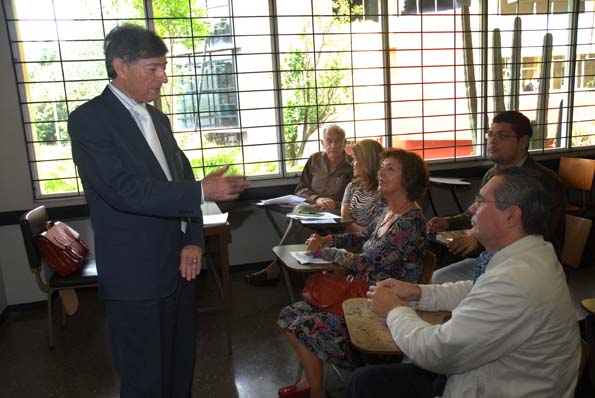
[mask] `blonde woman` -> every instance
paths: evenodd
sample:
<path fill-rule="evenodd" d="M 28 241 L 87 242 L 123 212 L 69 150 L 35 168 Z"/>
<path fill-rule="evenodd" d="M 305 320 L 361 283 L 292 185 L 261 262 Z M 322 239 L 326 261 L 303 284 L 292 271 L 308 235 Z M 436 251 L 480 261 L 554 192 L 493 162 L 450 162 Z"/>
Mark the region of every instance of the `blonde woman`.
<path fill-rule="evenodd" d="M 384 149 L 376 140 L 366 139 L 355 144 L 353 148 L 354 159 L 353 163 L 354 179 L 346 188 L 341 207 L 341 215 L 345 218 L 351 218 L 355 221 L 346 227 L 348 232 L 359 232 L 380 214 L 386 205 L 383 195 L 378 189 L 378 174 Z"/>

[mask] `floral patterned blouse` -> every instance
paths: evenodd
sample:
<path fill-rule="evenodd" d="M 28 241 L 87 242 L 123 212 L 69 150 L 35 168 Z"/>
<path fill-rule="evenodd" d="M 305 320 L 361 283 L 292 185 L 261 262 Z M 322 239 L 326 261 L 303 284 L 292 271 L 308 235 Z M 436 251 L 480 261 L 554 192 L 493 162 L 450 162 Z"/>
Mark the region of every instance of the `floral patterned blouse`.
<path fill-rule="evenodd" d="M 360 254 L 355 254 L 347 250 L 334 247 L 321 248 L 314 254 L 344 266 L 356 274 L 356 278 L 367 273 L 369 284 L 391 277 L 414 283 L 418 283 L 422 272 L 423 256 L 426 245 L 426 233 L 424 216 L 420 209 L 412 209 L 404 214 L 392 224 L 388 231 L 381 237 L 377 237 L 377 226 L 385 216 L 386 210 L 362 232 L 333 235 L 333 245 L 353 250 L 361 249 Z M 277 322 L 278 326 L 292 333 L 302 345 L 321 359 L 333 363 L 352 362 L 353 358 L 348 331 L 343 317 L 314 307 L 303 301 L 299 301 L 282 309 Z"/>
<path fill-rule="evenodd" d="M 362 231 L 357 233 L 348 233 L 333 235 L 332 247 L 321 247 L 314 255 L 344 266 L 359 275 L 367 273 L 369 285 L 390 277 L 409 282 L 417 283 L 422 275 L 423 256 L 427 240 L 424 215 L 421 209 L 415 208 L 406 212 L 394 222 L 386 233 L 378 238 L 377 233 L 377 225 L 383 220 L 388 209 L 386 209 Z"/>

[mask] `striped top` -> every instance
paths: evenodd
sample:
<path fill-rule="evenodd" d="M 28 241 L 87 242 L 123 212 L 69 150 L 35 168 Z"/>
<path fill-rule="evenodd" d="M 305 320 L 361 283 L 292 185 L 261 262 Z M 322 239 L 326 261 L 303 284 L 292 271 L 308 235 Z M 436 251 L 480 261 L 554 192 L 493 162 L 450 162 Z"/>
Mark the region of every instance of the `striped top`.
<path fill-rule="evenodd" d="M 342 206 L 348 206 L 352 219 L 359 225 L 366 226 L 382 212 L 386 205 L 386 203 L 382 193 L 377 190 L 369 191 L 351 181 L 346 187 L 342 202 Z"/>

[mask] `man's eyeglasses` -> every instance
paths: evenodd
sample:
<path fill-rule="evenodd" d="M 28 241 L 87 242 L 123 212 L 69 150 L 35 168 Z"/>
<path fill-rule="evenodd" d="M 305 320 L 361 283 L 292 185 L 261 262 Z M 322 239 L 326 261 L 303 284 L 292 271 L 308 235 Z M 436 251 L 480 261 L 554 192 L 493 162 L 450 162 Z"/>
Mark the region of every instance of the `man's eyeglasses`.
<path fill-rule="evenodd" d="M 480 196 L 476 196 L 473 203 L 472 204 L 473 207 L 479 207 L 484 203 L 496 203 L 505 204 L 509 206 L 514 206 L 517 204 L 501 201 L 491 200 L 487 200 Z"/>
<path fill-rule="evenodd" d="M 516 138 L 516 134 L 507 134 L 503 132 L 497 131 L 499 132 L 493 132 L 495 131 L 488 130 L 485 135 L 486 140 L 487 139 L 497 140 L 499 141 L 506 140 L 510 138 Z"/>

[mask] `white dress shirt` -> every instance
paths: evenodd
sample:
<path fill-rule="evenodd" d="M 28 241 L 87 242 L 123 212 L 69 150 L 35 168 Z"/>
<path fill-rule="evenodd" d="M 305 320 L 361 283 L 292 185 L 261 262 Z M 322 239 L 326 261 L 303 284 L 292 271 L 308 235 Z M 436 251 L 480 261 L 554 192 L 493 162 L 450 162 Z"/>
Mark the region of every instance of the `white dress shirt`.
<path fill-rule="evenodd" d="M 536 235 L 529 235 L 500 250 L 489 263 L 484 273 L 473 286 L 471 280 L 439 285 L 421 285 L 422 294 L 417 309 L 452 311 L 452 318 L 442 325 L 430 325 L 419 318 L 411 308 L 403 306 L 394 309 L 387 315 L 387 323 L 398 346 L 414 363 L 422 368 L 448 376 L 443 398 L 489 397 L 500 398 L 519 398 L 523 397 L 558 398 L 573 397 L 576 384 L 580 357 L 580 341 L 578 325 L 564 274 L 551 244 Z"/>

